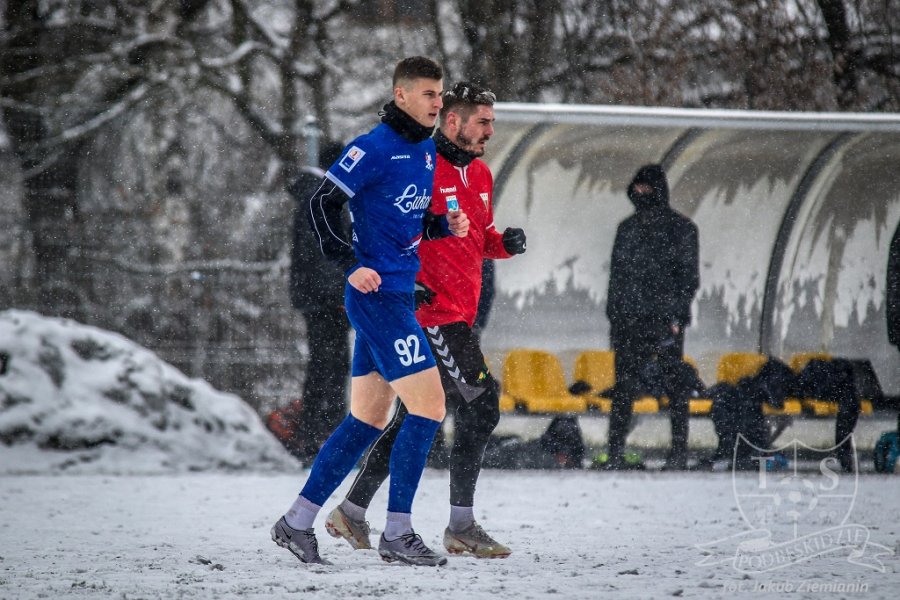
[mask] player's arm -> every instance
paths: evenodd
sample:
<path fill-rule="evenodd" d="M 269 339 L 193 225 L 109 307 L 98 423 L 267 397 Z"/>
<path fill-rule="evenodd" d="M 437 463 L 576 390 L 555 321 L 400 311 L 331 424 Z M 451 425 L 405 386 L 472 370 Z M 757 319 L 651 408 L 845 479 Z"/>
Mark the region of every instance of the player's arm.
<path fill-rule="evenodd" d="M 326 177 L 321 182 L 309 200 L 307 216 L 310 227 L 317 239 L 320 250 L 325 257 L 334 262 L 346 273 L 358 263 L 350 241 L 350 236 L 344 225 L 343 212 L 344 204 L 349 200 L 349 196 L 331 180 Z"/>
<path fill-rule="evenodd" d="M 492 223 L 485 229 L 484 258 L 499 259 L 509 258 L 517 254 L 523 254 L 526 250 L 526 238 L 524 230 L 519 228 L 506 228 L 502 234 L 497 231 L 493 223 Z"/>
<path fill-rule="evenodd" d="M 494 223 L 492 203 L 488 203 L 488 224 L 485 229 L 484 236 L 484 245 L 483 258 L 502 259 L 509 258 L 517 254 L 523 254 L 526 250 L 526 238 L 524 230 L 519 228 L 507 228 L 501 233 L 497 231 Z M 488 185 L 484 188 L 489 198 L 493 196 L 493 181 L 488 171 Z"/>
<path fill-rule="evenodd" d="M 688 223 L 678 241 L 675 247 L 673 276 L 676 285 L 670 300 L 669 321 L 682 328 L 690 323 L 691 319 L 690 307 L 697 289 L 699 288 L 699 242 L 698 229 L 694 223 Z"/>

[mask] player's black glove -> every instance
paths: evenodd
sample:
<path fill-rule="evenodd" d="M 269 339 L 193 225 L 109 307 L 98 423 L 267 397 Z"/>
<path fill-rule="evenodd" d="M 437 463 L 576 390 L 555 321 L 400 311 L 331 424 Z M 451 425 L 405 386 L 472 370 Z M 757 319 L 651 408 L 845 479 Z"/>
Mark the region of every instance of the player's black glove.
<path fill-rule="evenodd" d="M 502 235 L 502 243 L 505 250 L 510 254 L 523 254 L 526 250 L 526 238 L 524 230 L 520 228 L 506 228 Z"/>
<path fill-rule="evenodd" d="M 423 305 L 430 305 L 435 295 L 435 292 L 422 283 L 417 281 L 416 280 L 414 289 L 415 301 L 415 309 L 418 310 Z"/>

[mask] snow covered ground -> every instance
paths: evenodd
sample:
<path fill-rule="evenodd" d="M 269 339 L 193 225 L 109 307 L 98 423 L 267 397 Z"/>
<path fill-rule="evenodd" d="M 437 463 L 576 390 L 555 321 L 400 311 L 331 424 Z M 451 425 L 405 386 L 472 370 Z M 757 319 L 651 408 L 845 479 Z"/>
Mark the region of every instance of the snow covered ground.
<path fill-rule="evenodd" d="M 3 477 L 0 481 L 0 598 L 294 598 L 315 599 L 388 597 L 397 599 L 454 598 L 473 600 L 504 598 L 723 598 L 743 589 L 746 597 L 781 597 L 780 590 L 793 590 L 789 598 L 895 598 L 900 564 L 900 523 L 897 518 L 900 477 L 861 476 L 848 522 L 860 525 L 869 535 L 868 559 L 884 551 L 869 567 L 848 561 L 848 551 L 825 554 L 772 572 L 751 572 L 762 563 L 747 562 L 750 573 L 739 572 L 730 561 L 704 567 L 703 560 L 733 558 L 734 552 L 708 555 L 699 547 L 749 530 L 738 508 L 730 474 L 695 474 L 499 471 L 486 472 L 479 487 L 476 514 L 486 528 L 515 550 L 508 559 L 491 561 L 453 556 L 443 568 L 407 567 L 382 562 L 374 551 L 356 551 L 327 535 L 318 521 L 321 551 L 334 566 L 305 566 L 269 540 L 269 527 L 291 502 L 305 476 L 300 471 L 276 474 L 184 474 L 149 476 L 65 475 Z M 414 507 L 414 522 L 428 544 L 437 547 L 448 516 L 446 471 L 427 471 Z M 375 534 L 382 529 L 386 500 L 382 489 L 369 513 Z M 773 539 L 792 539 L 786 527 L 773 527 Z M 836 521 L 819 520 L 813 527 L 819 531 L 838 525 Z M 739 482 L 753 484 L 757 476 L 743 475 Z"/>
<path fill-rule="evenodd" d="M 486 529 L 514 549 L 509 559 L 490 561 L 455 556 L 442 568 L 406 567 L 382 562 L 375 551 L 357 551 L 326 535 L 319 516 L 320 549 L 334 566 L 306 566 L 270 541 L 269 528 L 296 497 L 306 472 L 287 454 L 240 399 L 184 375 L 124 338 L 97 329 L 19 311 L 0 312 L 0 350 L 10 355 L 7 371 L 0 375 L 0 600 L 51 598 L 454 598 L 472 600 L 504 598 L 720 598 L 742 593 L 753 597 L 830 598 L 894 598 L 900 569 L 900 477 L 840 474 L 827 461 L 804 471 L 761 474 L 564 471 L 485 471 L 478 487 L 476 515 Z M 447 471 L 427 470 L 414 506 L 414 522 L 427 543 L 438 549 L 449 512 Z M 382 489 L 369 512 L 375 536 L 383 526 L 387 493 Z M 350 481 L 325 506 L 330 511 Z"/>

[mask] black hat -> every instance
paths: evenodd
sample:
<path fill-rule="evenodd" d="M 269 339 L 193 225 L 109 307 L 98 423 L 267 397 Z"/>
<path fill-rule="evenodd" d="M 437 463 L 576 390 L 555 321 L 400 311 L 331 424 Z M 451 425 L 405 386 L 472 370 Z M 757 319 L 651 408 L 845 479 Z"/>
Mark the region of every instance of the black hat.
<path fill-rule="evenodd" d="M 640 168 L 634 177 L 632 184 L 642 183 L 651 185 L 656 190 L 668 193 L 668 188 L 666 176 L 662 166 L 657 164 L 648 164 Z"/>
<path fill-rule="evenodd" d="M 658 164 L 649 164 L 641 167 L 637 172 L 628 188 L 628 196 L 635 204 L 639 208 L 655 205 L 668 204 L 669 192 L 666 175 L 662 166 Z M 634 186 L 638 184 L 645 184 L 650 185 L 653 189 L 652 194 L 639 195 L 634 192 Z"/>

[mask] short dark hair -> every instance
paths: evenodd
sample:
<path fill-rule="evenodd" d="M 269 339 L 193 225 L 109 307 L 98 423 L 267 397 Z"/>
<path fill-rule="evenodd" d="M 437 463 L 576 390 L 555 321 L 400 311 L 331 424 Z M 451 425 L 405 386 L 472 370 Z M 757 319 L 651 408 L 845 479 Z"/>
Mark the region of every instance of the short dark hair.
<path fill-rule="evenodd" d="M 455 84 L 449 89 L 445 90 L 442 94 L 443 107 L 441 113 L 442 116 L 449 112 L 455 112 L 466 118 L 471 114 L 472 110 L 478 105 L 493 106 L 496 101 L 496 95 L 491 91 L 477 84 L 462 81 Z"/>
<path fill-rule="evenodd" d="M 396 65 L 393 76 L 392 85 L 395 87 L 409 81 L 420 78 L 436 80 L 443 80 L 443 70 L 436 62 L 429 58 L 421 56 L 414 56 L 403 59 Z"/>

